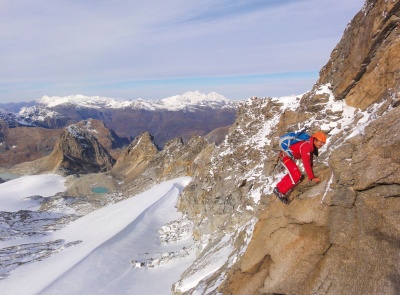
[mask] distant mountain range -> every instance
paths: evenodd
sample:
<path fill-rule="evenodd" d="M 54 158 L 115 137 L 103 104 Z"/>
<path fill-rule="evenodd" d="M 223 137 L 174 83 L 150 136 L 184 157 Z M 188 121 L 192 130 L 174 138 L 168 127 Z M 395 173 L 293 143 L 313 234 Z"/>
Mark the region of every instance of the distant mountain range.
<path fill-rule="evenodd" d="M 201 93 L 198 91 L 190 91 L 181 95 L 177 95 L 158 100 L 144 100 L 140 98 L 135 100 L 118 100 L 113 98 L 97 96 L 72 95 L 63 97 L 55 96 L 44 96 L 39 99 L 27 102 L 12 103 L 0 103 L 0 107 L 12 113 L 19 113 L 23 116 L 30 116 L 34 109 L 38 107 L 52 109 L 61 106 L 74 106 L 78 108 L 117 109 L 123 109 L 128 108 L 132 109 L 155 110 L 164 110 L 175 111 L 187 109 L 193 110 L 199 107 L 230 108 L 236 105 L 237 103 L 226 98 L 218 93 L 212 92 L 208 94 Z M 47 114 L 50 116 L 53 114 Z"/>
<path fill-rule="evenodd" d="M 45 130 L 35 131 L 35 134 L 41 133 L 43 138 L 47 137 L 48 129 L 60 129 L 82 121 L 93 119 L 101 121 L 119 137 L 124 138 L 129 142 L 146 131 L 152 135 L 157 146 L 162 149 L 167 142 L 173 138 L 180 137 L 186 142 L 196 135 L 205 136 L 215 129 L 223 127 L 227 133 L 227 129 L 235 120 L 237 107 L 239 102 L 230 100 L 221 95 L 214 92 L 207 94 L 203 94 L 198 91 L 194 91 L 154 101 L 147 101 L 142 99 L 122 101 L 108 97 L 75 95 L 62 97 L 55 96 L 51 97 L 45 96 L 40 99 L 24 103 L 6 103 L 0 104 L 0 144 L 3 152 L 13 148 L 16 152 L 20 147 L 25 156 L 21 158 L 28 160 L 33 150 L 41 149 L 37 147 L 26 149 L 18 138 L 19 128 L 24 127 L 40 127 Z M 224 134 L 219 134 L 218 140 L 219 142 L 224 138 Z M 47 145 L 45 155 L 53 148 Z M 36 140 L 40 140 L 41 136 L 37 136 Z M 24 130 L 23 134 L 30 133 Z"/>
<path fill-rule="evenodd" d="M 54 108 L 61 105 L 67 106 L 66 105 L 79 107 L 113 109 L 123 109 L 125 108 L 151 110 L 166 110 L 175 111 L 187 108 L 192 109 L 198 107 L 212 107 L 219 108 L 230 107 L 236 104 L 218 93 L 213 92 L 208 94 L 201 93 L 198 91 L 191 91 L 183 94 L 169 97 L 159 100 L 152 101 L 140 99 L 122 101 L 106 97 L 94 96 L 74 95 L 62 97 L 54 96 L 44 96 L 40 99 L 36 100 L 36 104 L 44 106 L 48 108 Z"/>
<path fill-rule="evenodd" d="M 64 127 L 91 118 L 101 120 L 119 135 L 135 137 L 143 132 L 147 131 L 153 135 L 158 145 L 163 146 L 166 141 L 176 136 L 182 136 L 184 140 L 188 140 L 194 135 L 204 135 L 217 128 L 232 124 L 235 118 L 237 102 L 232 101 L 214 92 L 206 94 L 195 91 L 155 101 L 146 101 L 142 99 L 122 101 L 106 97 L 77 95 L 62 97 L 55 96 L 51 97 L 45 96 L 35 101 L 26 103 L 18 103 L 0 104 L 3 109 L 0 113 L 0 118 L 7 122 L 10 127 L 21 126 L 35 126 L 54 129 Z"/>

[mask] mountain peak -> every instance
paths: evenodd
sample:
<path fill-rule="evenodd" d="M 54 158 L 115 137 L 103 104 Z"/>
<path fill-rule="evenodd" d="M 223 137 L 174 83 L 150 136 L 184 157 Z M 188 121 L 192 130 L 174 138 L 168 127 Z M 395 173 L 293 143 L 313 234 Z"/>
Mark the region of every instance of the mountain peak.
<path fill-rule="evenodd" d="M 233 102 L 221 95 L 215 92 L 212 92 L 208 94 L 205 94 L 198 91 L 189 91 L 179 95 L 172 96 L 158 101 L 158 104 L 167 108 L 179 109 L 184 107 L 193 105 L 200 106 L 214 106 L 212 107 L 228 105 Z"/>
<path fill-rule="evenodd" d="M 207 106 L 217 108 L 228 106 L 233 106 L 235 103 L 215 92 L 205 94 L 198 91 L 189 91 L 179 95 L 172 96 L 157 101 L 145 100 L 141 98 L 134 100 L 118 100 L 113 98 L 97 96 L 85 96 L 80 94 L 61 97 L 59 96 L 44 96 L 36 101 L 36 102 L 49 108 L 65 105 L 72 105 L 77 107 L 98 108 L 110 108 L 114 109 L 121 108 L 129 108 L 153 110 L 157 109 L 178 110 L 191 106 Z"/>
<path fill-rule="evenodd" d="M 51 108 L 51 107 L 55 107 L 59 105 L 74 105 L 84 107 L 97 107 L 97 108 L 105 106 L 111 106 L 114 104 L 121 104 L 114 99 L 106 97 L 94 96 L 86 96 L 79 94 L 77 95 L 71 95 L 62 97 L 58 96 L 44 96 L 36 101 L 37 102 Z"/>

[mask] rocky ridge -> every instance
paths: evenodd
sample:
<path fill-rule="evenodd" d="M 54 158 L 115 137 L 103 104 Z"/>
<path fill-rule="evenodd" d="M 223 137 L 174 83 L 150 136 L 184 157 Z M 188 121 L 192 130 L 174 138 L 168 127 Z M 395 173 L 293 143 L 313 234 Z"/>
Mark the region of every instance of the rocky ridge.
<path fill-rule="evenodd" d="M 187 143 L 183 143 L 182 138 L 177 138 L 167 143 L 163 150 L 159 150 L 155 144 L 151 135 L 146 132 L 137 138 L 125 149 L 124 149 L 116 162 L 107 151 L 90 132 L 72 124 L 61 135 L 53 151 L 50 155 L 28 163 L 24 163 L 14 166 L 11 172 L 19 174 L 35 174 L 49 172 L 61 173 L 67 177 L 67 190 L 63 193 L 53 197 L 41 200 L 41 210 L 67 210 L 71 209 L 79 215 L 83 215 L 108 204 L 117 202 L 148 189 L 160 182 L 185 175 L 192 175 L 198 168 L 192 167 L 192 163 L 200 152 L 210 144 L 202 137 L 195 137 Z M 102 194 L 97 194 L 91 190 L 96 184 L 107 187 L 109 192 Z"/>
<path fill-rule="evenodd" d="M 186 145 L 180 137 L 169 141 L 165 146 L 163 150 L 158 151 L 151 137 L 148 133 L 143 133 L 142 136 L 135 140 L 120 158 L 110 172 L 114 177 L 119 178 L 128 185 L 123 187 L 123 196 L 130 196 L 138 193 L 150 188 L 159 182 L 182 176 L 193 175 L 197 169 L 193 164 L 201 150 L 207 150 L 209 143 L 203 138 L 198 136 L 192 138 Z"/>
<path fill-rule="evenodd" d="M 125 184 L 119 186 L 120 199 L 144 190 L 163 180 L 190 174 L 193 178 L 181 197 L 178 206 L 190 219 L 200 253 L 196 261 L 173 287 L 174 293 L 235 294 L 309 294 L 314 293 L 331 294 L 385 290 L 390 295 L 396 287 L 396 279 L 391 277 L 396 266 L 390 261 L 397 261 L 396 243 L 386 243 L 396 240 L 398 197 L 398 155 L 389 148 L 399 141 L 397 130 L 399 126 L 396 97 L 388 97 L 380 103 L 372 105 L 364 111 L 347 105 L 345 101 L 335 99 L 330 85 L 318 85 L 303 97 L 248 99 L 239 109 L 237 119 L 223 143 L 217 147 L 199 136 L 184 144 L 181 137 L 171 141 L 159 152 L 150 135 L 145 133 L 133 142 L 110 173 L 122 179 Z M 276 165 L 277 137 L 286 131 L 301 129 L 307 125 L 310 132 L 321 130 L 331 135 L 316 164 L 315 171 L 324 181 L 315 186 L 303 180 L 290 196 L 291 203 L 287 206 L 278 201 L 270 192 L 283 173 Z M 144 256 L 135 262 L 136 267 L 155 267 L 196 250 L 192 248 L 175 253 L 156 253 L 148 258 Z M 186 282 L 208 268 L 214 269 L 211 276 L 204 276 L 195 289 L 182 289 Z M 375 171 L 372 162 L 379 163 L 384 159 L 379 173 L 364 174 L 359 171 Z M 378 273 L 366 271 L 371 263 L 380 269 L 386 267 Z M 353 279 L 357 280 L 363 287 L 352 288 Z M 341 267 L 344 262 L 348 271 L 344 277 Z M 109 194 L 107 202 L 119 200 Z M 225 257 L 224 263 L 214 257 Z M 369 247 L 361 247 L 354 239 Z M 71 206 L 83 206 L 72 201 Z M 388 139 L 387 143 L 381 141 L 382 136 Z M 378 255 L 374 252 L 378 250 L 383 251 Z M 342 162 L 355 164 L 346 166 Z"/>
<path fill-rule="evenodd" d="M 41 158 L 30 163 L 23 163 L 15 166 L 13 171 L 17 172 L 19 171 L 33 173 L 41 173 L 49 171 L 59 171 L 66 175 L 83 173 L 82 174 L 102 172 L 110 170 L 115 162 L 108 152 L 98 141 L 95 136 L 87 131 L 82 129 L 76 125 L 71 125 L 62 132 L 59 137 L 51 154 L 43 158 Z"/>
<path fill-rule="evenodd" d="M 54 159 L 54 155 L 62 155 L 62 159 L 58 169 L 64 170 L 68 174 L 101 172 L 110 170 L 115 161 L 93 135 L 75 125 L 71 125 L 61 134 L 60 139 L 56 145 L 55 149 L 50 157 Z"/>
<path fill-rule="evenodd" d="M 221 288 L 223 294 L 267 294 L 271 293 L 294 294 L 355 294 L 378 293 L 385 289 L 385 294 L 396 294 L 396 282 L 392 280 L 390 272 L 395 271 L 395 267 L 388 267 L 388 260 L 397 261 L 396 246 L 386 242 L 398 235 L 396 220 L 391 217 L 398 208 L 399 183 L 398 166 L 395 154 L 388 155 L 383 152 L 386 146 L 398 141 L 398 135 L 389 137 L 387 141 L 382 140 L 382 132 L 396 132 L 399 126 L 398 116 L 399 110 L 391 107 L 392 99 L 372 106 L 364 114 L 358 110 L 347 107 L 328 123 L 325 118 L 318 124 L 331 134 L 328 144 L 322 152 L 315 168 L 316 175 L 322 177 L 323 182 L 315 186 L 303 180 L 290 195 L 291 203 L 285 207 L 269 192 L 273 185 L 282 175 L 268 167 L 268 160 L 264 163 L 266 180 L 257 176 L 251 190 L 243 197 L 249 199 L 254 196 L 253 187 L 261 186 L 260 201 L 257 214 L 258 221 L 246 252 L 238 264 L 231 268 L 227 281 Z M 332 105 L 327 104 L 325 109 L 316 116 L 338 107 L 337 102 Z M 371 131 L 379 144 L 365 143 L 371 139 Z M 386 162 L 386 166 L 376 172 L 375 165 Z M 378 268 L 388 268 L 379 272 L 370 270 L 371 264 Z M 374 221 L 368 222 L 367 215 L 373 216 Z M 396 123 L 388 129 L 386 123 Z M 346 273 L 342 272 L 345 264 Z M 383 154 L 386 158 L 380 158 Z"/>
<path fill-rule="evenodd" d="M 51 129 L 39 127 L 22 127 L 22 126 L 10 128 L 7 124 L 0 125 L 0 152 L 0 167 L 9 168 L 17 164 L 36 160 L 50 154 L 53 150 L 63 130 L 64 129 Z M 114 158 L 118 158 L 123 148 L 129 144 L 130 138 L 118 136 L 114 131 L 106 127 L 104 123 L 98 120 L 90 119 L 76 123 L 76 125 L 85 130 L 96 138 L 99 142 Z"/>
<path fill-rule="evenodd" d="M 88 132 L 95 137 L 102 146 L 112 155 L 114 159 L 117 159 L 124 148 L 128 146 L 132 138 L 124 136 L 120 136 L 113 130 L 109 128 L 101 121 L 93 119 L 87 119 L 89 120 L 84 120 L 77 123 L 75 125 Z"/>
<path fill-rule="evenodd" d="M 176 293 L 192 294 L 200 291 L 204 294 L 275 294 L 362 294 L 384 290 L 386 294 L 396 294 L 397 283 L 392 274 L 396 268 L 392 261 L 398 261 L 395 241 L 399 235 L 395 211 L 399 209 L 400 180 L 398 155 L 392 145 L 399 144 L 399 109 L 393 106 L 396 98 L 389 96 L 379 104 L 373 104 L 364 111 L 348 106 L 344 101 L 336 100 L 330 89 L 330 85 L 319 85 L 302 98 L 272 99 L 251 99 L 239 108 L 238 117 L 228 136 L 223 144 L 211 150 L 205 150 L 195 159 L 203 168 L 195 173 L 192 181 L 186 188 L 179 202 L 179 208 L 194 220 L 194 238 L 201 239 L 207 235 L 210 244 L 174 287 Z M 315 186 L 303 180 L 290 195 L 291 203 L 286 207 L 271 194 L 273 186 L 283 175 L 276 161 L 278 135 L 290 130 L 298 130 L 308 125 L 310 133 L 320 129 L 330 135 L 328 143 L 321 152 L 314 170 L 324 181 Z M 207 256 L 219 255 L 212 248 L 219 248 L 222 243 L 226 249 L 230 249 L 225 265 L 221 265 L 219 270 L 199 284 L 196 290 L 180 290 L 181 283 L 189 279 L 204 262 Z M 385 268 L 379 272 L 369 271 L 371 264 L 380 269 Z M 343 276 L 343 262 L 349 271 Z M 253 232 L 250 241 L 247 232 Z M 355 279 L 358 290 L 353 289 Z M 259 221 L 254 225 L 255 216 Z"/>
<path fill-rule="evenodd" d="M 313 89 L 300 98 L 272 99 L 252 98 L 240 107 L 237 118 L 224 142 L 218 147 L 203 152 L 196 159 L 204 168 L 196 173 L 180 199 L 179 208 L 194 220 L 194 238 L 209 237 L 209 244 L 172 290 L 177 294 L 396 294 L 400 289 L 398 273 L 400 231 L 398 217 L 400 189 L 399 156 L 397 152 L 400 139 L 398 64 L 385 62 L 396 58 L 398 50 L 398 23 L 399 7 L 397 1 L 366 1 L 364 7 L 346 30 L 344 37 L 333 52 L 330 61 L 322 71 L 320 79 Z M 283 133 L 302 129 L 307 126 L 309 134 L 322 129 L 330 138 L 316 160 L 314 171 L 324 181 L 315 185 L 304 180 L 290 193 L 290 205 L 284 205 L 272 195 L 272 188 L 285 173 L 276 164 L 277 138 Z M 191 290 L 180 290 L 181 281 L 189 280 L 206 256 L 219 255 L 214 249 L 222 245 L 228 236 L 230 240 L 225 246 L 228 252 L 225 261 L 212 275 L 206 276 Z M 354 43 L 369 49 L 361 59 L 354 56 L 359 48 Z M 375 73 L 380 73 L 379 79 L 371 81 Z M 254 217 L 258 220 L 254 226 Z"/>

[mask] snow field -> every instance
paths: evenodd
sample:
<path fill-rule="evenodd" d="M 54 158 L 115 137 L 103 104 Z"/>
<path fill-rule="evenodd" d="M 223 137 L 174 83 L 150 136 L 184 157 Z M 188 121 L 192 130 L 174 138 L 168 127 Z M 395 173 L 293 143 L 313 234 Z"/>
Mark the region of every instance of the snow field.
<path fill-rule="evenodd" d="M 180 250 L 193 244 L 191 236 L 186 234 L 176 241 L 168 244 L 162 243 L 158 232 L 164 225 L 182 217 L 175 207 L 179 194 L 191 178 L 187 177 L 182 177 L 161 183 L 143 193 L 120 202 L 102 208 L 86 215 L 70 223 L 60 230 L 50 233 L 43 237 L 22 238 L 24 244 L 63 241 L 69 247 L 60 247 L 57 253 L 43 260 L 25 264 L 13 270 L 7 278 L 0 281 L 0 294 L 134 294 L 170 294 L 171 286 L 179 279 L 180 275 L 195 259 L 194 251 L 188 255 L 175 257 L 164 264 L 151 269 L 147 268 L 135 268 L 130 261 L 146 253 L 151 256 L 155 253 L 166 253 Z M 31 186 L 35 187 L 36 183 L 40 183 L 42 187 L 41 195 L 47 195 L 60 190 L 63 179 L 59 176 L 40 175 L 24 177 L 23 181 L 3 183 L 0 187 L 0 192 L 10 191 L 13 186 L 18 184 L 20 194 L 10 195 L 6 200 L 14 204 L 8 208 L 19 209 L 25 201 L 18 199 L 17 195 L 30 195 Z M 5 246 L 0 241 L 1 249 Z M 15 245 L 18 240 L 12 241 Z M 53 187 L 55 183 L 57 190 Z"/>

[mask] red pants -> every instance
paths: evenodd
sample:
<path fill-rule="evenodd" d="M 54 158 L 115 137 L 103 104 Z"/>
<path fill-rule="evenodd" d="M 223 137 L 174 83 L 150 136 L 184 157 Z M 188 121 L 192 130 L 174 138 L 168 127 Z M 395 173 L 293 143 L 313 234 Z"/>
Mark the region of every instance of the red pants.
<path fill-rule="evenodd" d="M 302 175 L 298 167 L 294 161 L 290 158 L 286 156 L 282 158 L 282 161 L 288 172 L 277 185 L 277 186 L 279 190 L 282 194 L 287 194 L 290 190 L 294 188 L 296 184 L 300 181 Z"/>

